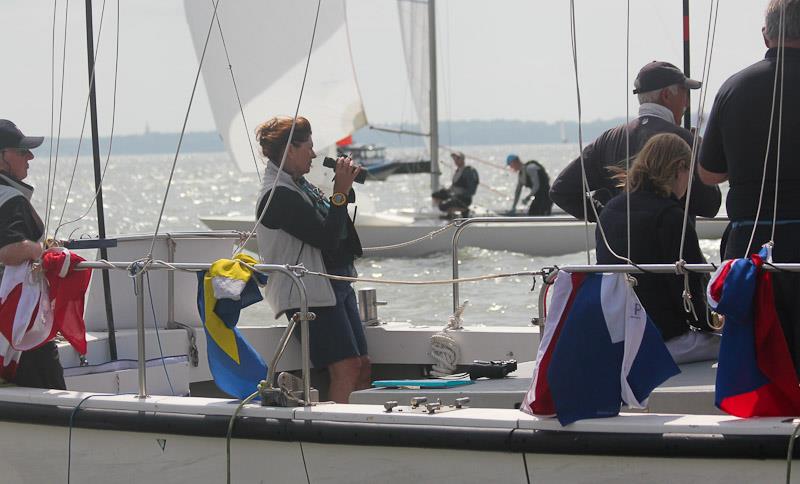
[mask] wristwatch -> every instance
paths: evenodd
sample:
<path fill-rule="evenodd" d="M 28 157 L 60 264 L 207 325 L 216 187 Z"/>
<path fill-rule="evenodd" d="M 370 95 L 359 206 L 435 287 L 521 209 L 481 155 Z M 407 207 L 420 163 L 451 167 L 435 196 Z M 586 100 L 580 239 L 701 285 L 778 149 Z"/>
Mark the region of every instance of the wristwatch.
<path fill-rule="evenodd" d="M 344 205 L 347 204 L 347 197 L 344 193 L 338 192 L 331 194 L 330 200 L 332 204 L 333 205 L 339 207 Z"/>

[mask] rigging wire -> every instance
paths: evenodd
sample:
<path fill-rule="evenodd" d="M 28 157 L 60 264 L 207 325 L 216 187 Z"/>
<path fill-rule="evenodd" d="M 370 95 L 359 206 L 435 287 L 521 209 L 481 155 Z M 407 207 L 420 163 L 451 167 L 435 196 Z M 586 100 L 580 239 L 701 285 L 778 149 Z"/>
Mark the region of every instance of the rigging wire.
<path fill-rule="evenodd" d="M 583 152 L 582 111 L 577 52 L 577 43 L 575 9 L 574 0 L 570 0 L 570 35 L 572 55 L 576 89 L 577 104 L 579 153 L 581 168 L 582 185 L 584 194 L 583 210 L 584 214 L 585 241 L 587 264 L 591 264 L 590 255 L 589 226 L 587 208 L 587 199 L 591 198 L 588 192 L 588 183 L 586 175 L 584 156 Z"/>
<path fill-rule="evenodd" d="M 59 104 L 58 127 L 56 141 L 55 158 L 51 164 L 52 168 L 52 178 L 48 169 L 48 182 L 46 198 L 45 229 L 45 236 L 48 231 L 51 212 L 52 201 L 54 197 L 55 183 L 58 161 L 63 115 L 64 93 L 66 65 L 66 55 L 68 26 L 69 0 L 66 0 L 65 4 L 64 23 L 64 30 L 62 54 L 61 76 L 60 97 Z"/>
<path fill-rule="evenodd" d="M 55 239 L 59 230 L 64 224 L 62 223 L 71 192 L 74 182 L 81 148 L 85 130 L 91 96 L 91 91 L 95 84 L 96 64 L 96 60 L 98 56 L 101 41 L 101 37 L 104 19 L 106 0 L 104 0 L 101 9 L 101 14 L 99 23 L 97 44 L 95 47 L 94 57 L 95 61 L 92 68 L 84 110 L 84 114 L 76 152 L 69 183 L 64 199 L 64 203 L 59 218 L 59 222 L 54 231 L 53 238 Z"/>
<path fill-rule="evenodd" d="M 152 259 L 152 255 L 163 216 L 170 189 L 176 168 L 178 158 L 188 122 L 189 116 L 199 81 L 205 56 L 216 16 L 217 9 L 222 0 L 212 1 L 214 7 L 212 16 L 209 25 L 202 53 L 199 62 L 187 109 L 184 118 L 175 155 L 173 160 L 160 211 L 152 238 L 150 247 L 147 256 L 143 259 Z"/>
<path fill-rule="evenodd" d="M 773 89 L 770 114 L 770 118 L 762 174 L 761 184 L 758 203 L 749 240 L 745 250 L 746 252 L 742 257 L 748 257 L 755 235 L 759 222 L 764 194 L 767 168 L 774 124 L 776 100 L 778 89 L 779 67 L 783 54 L 785 38 L 785 4 L 781 3 L 780 11 L 779 32 L 779 45 L 777 49 L 777 55 L 773 85 Z M 775 192 L 775 203 L 777 203 L 777 189 Z M 779 144 L 777 147 L 777 153 L 781 152 Z M 774 226 L 777 222 L 773 222 L 773 237 L 774 235 Z M 777 186 L 777 172 L 776 174 L 776 188 Z M 775 220 L 775 214 L 773 214 L 773 220 Z"/>
<path fill-rule="evenodd" d="M 278 169 L 278 175 L 276 176 L 271 188 L 266 202 L 263 208 L 258 215 L 252 228 L 249 232 L 247 236 L 234 251 L 234 255 L 241 253 L 247 243 L 255 233 L 259 223 L 266 213 L 274 196 L 280 175 L 283 171 L 289 148 L 291 144 L 306 83 L 311 57 L 313 50 L 321 7 L 321 0 L 318 0 L 318 3 L 307 57 L 302 81 L 294 114 L 287 142 Z"/>
<path fill-rule="evenodd" d="M 450 4 L 445 2 L 445 24 L 448 30 L 448 35 L 444 35 L 438 28 L 437 33 L 443 41 L 442 42 L 445 52 L 445 85 L 447 86 L 446 95 L 447 126 L 447 130 L 448 144 L 452 144 L 452 104 L 451 100 L 452 84 L 452 71 L 450 49 L 450 38 L 449 31 L 451 30 L 450 15 Z M 436 86 L 431 86 L 432 89 L 436 89 Z"/>
<path fill-rule="evenodd" d="M 230 58 L 219 18 L 215 10 L 215 18 L 229 70 L 232 84 L 241 116 L 245 132 L 245 137 L 248 141 L 256 173 L 260 183 L 261 179 L 260 169 L 253 145 L 246 119 L 241 99 L 235 77 L 232 64 Z M 215 0 L 211 0 L 212 4 Z"/>
<path fill-rule="evenodd" d="M 780 68 L 780 88 L 778 114 L 778 129 L 776 149 L 776 166 L 772 224 L 770 240 L 770 244 L 774 246 L 775 232 L 777 224 L 777 211 L 781 149 L 782 125 L 783 100 L 785 64 L 785 15 L 786 3 L 781 3 L 778 55 L 776 70 Z"/>
<path fill-rule="evenodd" d="M 115 51 L 115 60 L 113 82 L 111 123 L 108 148 L 106 158 L 101 175 L 100 181 L 92 197 L 88 206 L 83 214 L 72 220 L 67 221 L 59 225 L 59 229 L 62 226 L 81 221 L 88 215 L 95 203 L 102 189 L 104 181 L 110 161 L 114 139 L 116 114 L 117 89 L 119 58 L 119 47 L 120 17 L 119 0 L 117 0 L 116 36 Z M 99 42 L 99 31 L 98 33 L 98 44 Z M 72 238 L 71 234 L 68 238 Z"/>
<path fill-rule="evenodd" d="M 710 70 L 714 49 L 717 21 L 719 9 L 719 0 L 712 0 L 709 6 L 709 13 L 703 67 L 701 78 L 702 84 L 698 101 L 697 122 L 693 136 L 689 168 L 690 175 L 688 181 L 684 210 L 678 263 L 683 261 L 684 250 L 688 225 L 688 216 L 695 170 L 697 162 L 697 158 L 699 150 L 700 140 L 699 134 L 703 125 L 704 120 L 703 115 L 708 92 L 707 85 L 710 74 Z M 719 256 L 723 257 L 723 253 Z"/>
<path fill-rule="evenodd" d="M 630 131 L 629 127 L 630 121 L 630 104 L 628 100 L 630 71 L 630 0 L 626 0 L 626 49 L 625 72 L 625 89 L 626 123 L 625 135 L 626 151 L 626 156 L 625 160 L 626 166 L 626 178 L 625 182 L 626 202 L 626 220 L 627 254 L 628 260 L 631 260 L 631 218 L 630 195 L 630 185 L 628 175 L 630 172 Z M 598 216 L 597 222 L 600 223 Z"/>
<path fill-rule="evenodd" d="M 56 28 L 57 22 L 58 0 L 54 0 L 53 5 L 53 17 L 51 42 L 50 83 L 50 100 L 51 104 L 50 109 L 49 151 L 48 166 L 48 176 L 46 185 L 45 222 L 45 228 L 44 232 L 46 235 L 49 220 L 50 202 L 50 189 L 53 164 L 53 140 L 55 109 L 55 63 L 56 41 Z"/>
<path fill-rule="evenodd" d="M 570 0 L 570 32 L 576 89 L 578 120 L 578 143 L 583 193 L 583 200 L 584 222 L 586 241 L 586 248 L 587 264 L 591 264 L 590 255 L 589 226 L 587 204 L 592 210 L 601 236 L 606 247 L 612 255 L 633 265 L 633 262 L 613 251 L 608 242 L 604 231 L 602 225 L 599 220 L 599 215 L 590 195 L 585 165 L 583 145 L 582 118 L 582 109 L 578 66 L 577 49 L 576 21 L 574 0 Z"/>

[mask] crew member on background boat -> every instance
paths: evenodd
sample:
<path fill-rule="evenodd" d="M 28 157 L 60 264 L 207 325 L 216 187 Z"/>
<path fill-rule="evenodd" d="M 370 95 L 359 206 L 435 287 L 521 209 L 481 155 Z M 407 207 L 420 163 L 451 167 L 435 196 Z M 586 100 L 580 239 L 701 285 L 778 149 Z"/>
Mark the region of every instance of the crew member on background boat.
<path fill-rule="evenodd" d="M 452 176 L 452 182 L 450 187 L 441 189 L 431 194 L 433 202 L 439 209 L 439 210 L 446 213 L 448 217 L 453 217 L 457 212 L 462 217 L 469 217 L 469 207 L 476 192 L 479 184 L 479 176 L 477 170 L 471 166 L 465 165 L 465 155 L 461 152 L 457 151 L 450 154 L 450 155 L 457 169 Z"/>
<path fill-rule="evenodd" d="M 0 122 L 0 264 L 11 266 L 39 259 L 43 251 L 41 240 L 44 234 L 44 225 L 30 202 L 34 188 L 22 181 L 28 176 L 29 163 L 34 157 L 31 150 L 41 145 L 44 137 L 27 137 L 11 121 L 3 119 Z M 63 372 L 55 342 L 50 341 L 39 347 L 22 353 L 17 364 L 15 376 L 12 382 L 20 386 L 41 388 L 66 389 Z"/>
<path fill-rule="evenodd" d="M 267 160 L 256 212 L 261 219 L 256 230 L 260 256 L 264 263 L 302 265 L 312 271 L 345 276 L 357 276 L 353 261 L 362 254 L 361 244 L 346 206 L 355 200 L 351 186 L 361 168 L 348 157 L 339 157 L 336 163 L 333 193 L 329 198 L 303 177 L 310 171 L 314 153 L 310 122 L 301 116 L 297 118 L 291 142 L 292 117 L 275 117 L 260 125 L 256 131 L 256 137 Z M 351 283 L 310 275 L 303 278 L 311 310 L 317 318 L 309 322 L 311 359 L 316 368 L 327 368 L 330 376 L 329 399 L 346 404 L 352 391 L 370 386 L 370 366 L 365 335 Z M 299 310 L 300 302 L 298 290 L 286 275 L 270 274 L 266 288 L 266 298 L 278 318 L 283 313 L 290 317 Z M 278 170 L 285 151 L 284 170 Z M 277 186 L 270 202 L 272 187 Z"/>
<path fill-rule="evenodd" d="M 800 135 L 800 54 L 800 0 L 771 0 L 767 6 L 762 32 L 767 51 L 764 59 L 733 75 L 720 87 L 711 111 L 699 157 L 699 175 L 705 183 L 729 182 L 726 206 L 730 220 L 727 243 L 722 255 L 724 259 L 739 258 L 758 252 L 760 247 L 771 239 L 773 216 L 776 216 L 773 256 L 774 262 L 800 262 Z M 773 279 L 776 308 L 796 369 L 800 370 L 800 273 L 775 273 Z M 785 6 L 785 34 L 784 49 L 779 48 L 780 13 Z M 777 214 L 774 213 L 777 152 L 780 156 Z M 776 66 L 782 49 L 784 64 L 776 85 Z M 766 160 L 766 175 L 762 189 L 762 176 Z M 755 227 L 752 245 L 747 246 Z"/>
<path fill-rule="evenodd" d="M 699 81 L 688 79 L 680 69 L 667 62 L 654 61 L 643 66 L 635 80 L 633 93 L 637 94 L 640 105 L 637 119 L 604 132 L 593 142 L 584 148 L 582 157 L 591 199 L 599 214 L 610 199 L 620 192 L 612 175 L 611 167 L 625 167 L 628 150 L 632 159 L 651 137 L 659 133 L 674 133 L 692 146 L 694 134 L 678 125 L 688 105 L 688 89 L 697 89 L 702 85 Z M 549 194 L 554 203 L 578 219 L 584 219 L 584 196 L 581 161 L 580 156 L 566 166 L 555 180 Z M 717 213 L 721 203 L 721 195 L 718 187 L 705 185 L 696 179 L 692 185 L 689 214 L 693 216 L 714 217 Z M 591 222 L 595 217 L 591 207 L 586 205 L 586 215 Z"/>
<path fill-rule="evenodd" d="M 519 201 L 523 186 L 529 188 L 530 192 L 522 201 L 523 205 L 532 199 L 527 211 L 527 215 L 534 216 L 550 215 L 553 203 L 549 197 L 550 185 L 550 180 L 545 168 L 542 164 L 535 160 L 531 160 L 523 164 L 517 154 L 509 154 L 506 159 L 506 163 L 509 168 L 518 173 L 518 179 L 513 202 L 508 214 L 513 216 L 516 212 L 516 207 Z"/>
<path fill-rule="evenodd" d="M 637 264 L 673 263 L 679 259 L 683 228 L 684 211 L 679 199 L 685 195 L 688 185 L 691 150 L 688 144 L 678 136 L 670 133 L 661 133 L 649 139 L 626 174 L 623 168 L 618 168 L 612 178 L 618 181 L 617 188 L 624 190 L 627 183 L 630 194 L 630 259 Z M 645 274 L 635 274 L 637 284 L 634 289 L 645 310 L 659 330 L 676 364 L 715 359 L 719 351 L 720 336 L 711 332 L 708 322 L 705 292 L 706 275 L 690 272 L 689 277 L 692 310 L 688 312 L 683 307 L 684 276 L 672 274 Z M 596 230 L 597 264 L 622 264 L 626 262 L 614 256 L 605 244 L 600 231 L 601 225 L 612 251 L 623 257 L 628 257 L 628 194 L 623 191 L 610 200 L 600 215 L 600 223 Z M 688 263 L 706 263 L 693 224 L 687 224 L 683 259 Z"/>

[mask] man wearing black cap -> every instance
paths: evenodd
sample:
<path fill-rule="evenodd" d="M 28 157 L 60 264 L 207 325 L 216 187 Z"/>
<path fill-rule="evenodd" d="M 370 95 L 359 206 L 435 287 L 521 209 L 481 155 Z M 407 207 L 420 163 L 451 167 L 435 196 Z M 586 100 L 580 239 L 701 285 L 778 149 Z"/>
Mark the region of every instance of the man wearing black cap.
<path fill-rule="evenodd" d="M 469 217 L 469 206 L 472 202 L 472 198 L 476 192 L 479 182 L 479 176 L 476 169 L 465 164 L 465 156 L 462 152 L 456 151 L 450 155 L 456 167 L 450 187 L 441 189 L 432 194 L 433 203 L 436 204 L 441 211 L 446 213 L 446 217 L 451 217 L 458 213 L 463 217 Z"/>
<path fill-rule="evenodd" d="M 17 265 L 40 258 L 42 251 L 40 240 L 44 234 L 44 225 L 30 202 L 34 189 L 22 181 L 28 176 L 29 162 L 35 157 L 30 150 L 42 144 L 44 137 L 27 137 L 9 120 L 0 120 L 0 265 Z M 56 344 L 51 341 L 35 349 L 23 352 L 18 362 L 12 382 L 22 386 L 43 388 L 66 389 L 62 370 L 60 363 Z"/>
<path fill-rule="evenodd" d="M 680 69 L 667 62 L 653 61 L 642 68 L 635 79 L 633 93 L 638 95 L 640 105 L 638 117 L 626 124 L 610 129 L 584 148 L 582 156 L 589 189 L 586 198 L 583 190 L 581 157 L 576 158 L 561 172 L 552 185 L 550 196 L 554 203 L 576 218 L 583 219 L 585 210 L 589 221 L 595 221 L 595 215 L 588 203 L 584 210 L 584 200 L 590 199 L 599 213 L 607 202 L 620 192 L 609 168 L 616 166 L 625 169 L 628 153 L 632 159 L 652 136 L 661 133 L 674 133 L 691 145 L 693 141 L 693 134 L 678 125 L 688 105 L 688 90 L 700 88 L 701 82 L 686 77 Z M 721 195 L 718 187 L 706 185 L 695 179 L 692 188 L 689 210 L 690 215 L 712 217 L 716 214 L 721 203 Z"/>
<path fill-rule="evenodd" d="M 767 50 L 765 58 L 733 75 L 720 87 L 711 110 L 699 156 L 699 175 L 707 183 L 729 182 L 726 205 L 730 222 L 727 233 L 727 241 L 721 255 L 725 259 L 745 257 L 760 250 L 761 245 L 769 241 L 774 242 L 772 254 L 774 262 L 800 262 L 800 129 L 800 0 L 771 0 L 767 7 L 762 33 Z M 800 370 L 800 273 L 773 273 L 775 306 L 796 370 Z M 781 14 L 784 10 L 784 49 L 780 47 Z"/>

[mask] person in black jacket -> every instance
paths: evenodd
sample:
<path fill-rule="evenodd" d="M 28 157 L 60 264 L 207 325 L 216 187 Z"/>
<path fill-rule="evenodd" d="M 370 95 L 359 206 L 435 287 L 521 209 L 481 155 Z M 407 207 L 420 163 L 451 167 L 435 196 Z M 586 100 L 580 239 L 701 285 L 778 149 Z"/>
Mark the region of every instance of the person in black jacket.
<path fill-rule="evenodd" d="M 476 192 L 479 184 L 479 176 L 476 169 L 465 164 L 465 155 L 461 152 L 456 151 L 450 155 L 456 167 L 450 187 L 441 189 L 431 194 L 434 203 L 438 206 L 439 210 L 446 213 L 449 217 L 459 212 L 462 217 L 469 217 L 469 207 Z"/>
<path fill-rule="evenodd" d="M 39 259 L 43 251 L 41 240 L 44 234 L 44 225 L 30 202 L 34 188 L 22 181 L 28 176 L 29 162 L 35 158 L 31 150 L 41 145 L 44 137 L 29 137 L 24 135 L 12 121 L 0 119 L 0 269 L 5 265 L 18 265 Z M 6 362 L 7 366 L 0 370 L 0 376 L 7 377 L 18 386 L 66 390 L 64 377 L 57 346 L 52 340 L 34 349 L 23 352 L 14 370 L 12 362 Z"/>
<path fill-rule="evenodd" d="M 302 265 L 311 271 L 350 277 L 358 276 L 353 261 L 362 255 L 362 248 L 354 225 L 348 214 L 347 205 L 356 199 L 351 187 L 361 168 L 348 157 L 339 157 L 336 162 L 332 195 L 327 196 L 305 178 L 315 156 L 310 122 L 305 118 L 273 117 L 259 126 L 256 136 L 266 163 L 256 210 L 259 221 L 257 228 L 259 255 L 264 263 Z M 303 280 L 308 304 L 317 318 L 309 322 L 311 361 L 317 369 L 326 368 L 330 377 L 329 400 L 347 404 L 350 392 L 369 387 L 371 367 L 365 333 L 358 311 L 355 293 L 350 282 L 308 275 Z M 266 299 L 277 317 L 284 313 L 289 318 L 298 311 L 301 303 L 299 292 L 287 275 L 271 273 L 265 291 Z"/>
<path fill-rule="evenodd" d="M 682 255 L 680 251 L 684 214 L 683 205 L 678 201 L 687 191 L 691 150 L 686 142 L 674 134 L 658 134 L 647 141 L 627 174 L 620 168 L 614 178 L 622 182 L 617 186 L 622 190 L 626 186 L 630 193 L 623 192 L 611 199 L 602 212 L 596 232 L 597 264 L 622 264 L 627 262 L 615 256 L 628 257 L 637 264 L 674 263 L 682 258 L 687 263 L 705 263 L 693 225 L 687 223 Z M 688 312 L 683 306 L 684 276 L 671 274 L 645 274 L 635 274 L 637 284 L 634 289 L 644 308 L 660 332 L 670 352 L 677 363 L 715 359 L 718 354 L 720 336 L 712 333 L 708 321 L 705 293 L 705 275 L 689 273 L 691 307 Z M 601 229 L 604 233 L 611 250 L 606 246 Z M 628 198 L 630 198 L 630 217 L 628 217 Z M 628 233 L 632 242 L 628 251 Z"/>
<path fill-rule="evenodd" d="M 727 244 L 720 254 L 723 259 L 741 258 L 757 252 L 764 243 L 772 242 L 772 263 L 800 263 L 800 135 L 800 12 L 800 2 L 796 0 L 771 0 L 766 9 L 762 34 L 767 49 L 764 58 L 734 74 L 721 85 L 708 118 L 704 141 L 698 156 L 700 177 L 707 183 L 716 184 L 729 181 L 726 204 L 729 219 Z M 776 310 L 796 371 L 800 375 L 800 273 L 781 271 L 772 275 Z"/>
<path fill-rule="evenodd" d="M 634 84 L 640 105 L 638 117 L 628 123 L 606 131 L 593 142 L 584 148 L 582 155 L 589 189 L 587 194 L 583 189 L 581 160 L 580 156 L 571 162 L 556 178 L 550 191 L 550 197 L 554 203 L 576 218 L 584 219 L 584 209 L 589 220 L 595 221 L 591 206 L 584 206 L 585 195 L 590 195 L 596 210 L 601 213 L 604 205 L 620 191 L 612 178 L 613 168 L 625 168 L 628 155 L 632 159 L 652 136 L 661 133 L 674 133 L 692 146 L 693 136 L 691 132 L 679 126 L 680 120 L 688 104 L 688 90 L 700 88 L 701 82 L 687 78 L 677 67 L 669 63 L 653 61 L 642 68 L 638 74 Z M 692 186 L 689 213 L 693 216 L 714 217 L 721 206 L 721 194 L 718 187 L 705 185 L 695 176 Z"/>

